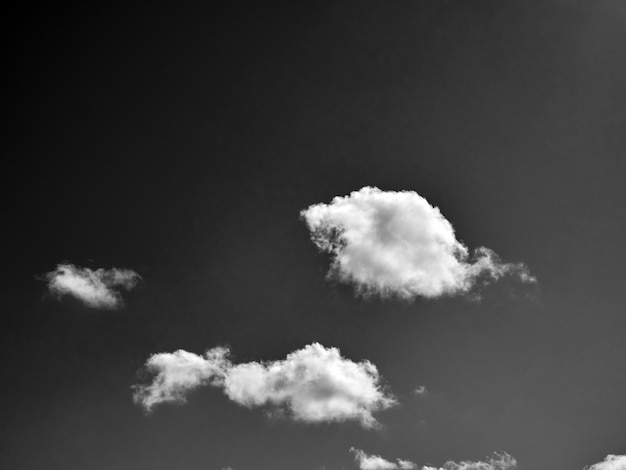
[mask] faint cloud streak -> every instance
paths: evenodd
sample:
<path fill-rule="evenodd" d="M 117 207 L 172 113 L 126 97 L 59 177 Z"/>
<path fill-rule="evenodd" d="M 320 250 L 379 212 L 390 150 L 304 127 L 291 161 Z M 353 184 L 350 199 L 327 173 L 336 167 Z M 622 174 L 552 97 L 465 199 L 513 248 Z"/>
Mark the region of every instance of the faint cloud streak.
<path fill-rule="evenodd" d="M 47 282 L 49 292 L 57 299 L 67 295 L 79 300 L 89 307 L 104 309 L 117 309 L 124 305 L 120 290 L 132 290 L 142 278 L 134 271 L 129 269 L 120 269 L 116 268 L 91 270 L 91 269 L 78 267 L 72 264 L 59 264 L 54 271 L 48 273 L 43 277 Z"/>
<path fill-rule="evenodd" d="M 463 461 L 459 462 L 449 461 L 445 463 L 442 467 L 435 467 L 427 465 L 423 466 L 421 470 L 513 470 L 517 468 L 517 460 L 505 452 L 495 452 L 484 461 Z"/>

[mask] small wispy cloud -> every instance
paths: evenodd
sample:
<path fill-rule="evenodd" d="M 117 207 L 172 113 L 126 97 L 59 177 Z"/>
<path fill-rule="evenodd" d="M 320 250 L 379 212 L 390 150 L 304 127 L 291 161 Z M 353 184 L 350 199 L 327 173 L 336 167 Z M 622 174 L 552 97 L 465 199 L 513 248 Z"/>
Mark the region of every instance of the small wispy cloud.
<path fill-rule="evenodd" d="M 396 400 L 381 383 L 381 378 L 375 365 L 368 361 L 355 362 L 342 356 L 337 348 L 327 348 L 318 343 L 313 343 L 291 353 L 283 360 L 234 364 L 229 360 L 229 349 L 220 347 L 210 349 L 202 356 L 182 350 L 171 353 L 161 353 L 152 355 L 145 364 L 144 371 L 155 376 L 151 384 L 133 386 L 134 401 L 148 411 L 162 403 L 184 403 L 189 392 L 202 386 L 210 386 L 221 388 L 229 399 L 240 405 L 248 407 L 266 407 L 271 414 L 287 416 L 295 420 L 310 423 L 356 421 L 366 428 L 374 428 L 380 426 L 373 414 L 396 404 Z"/>
<path fill-rule="evenodd" d="M 400 459 L 388 460 L 378 455 L 368 454 L 362 450 L 352 447 L 351 446 L 350 451 L 354 456 L 360 470 L 404 470 L 421 468 L 421 470 L 515 470 L 517 467 L 517 461 L 512 456 L 505 452 L 496 452 L 484 460 L 474 461 L 448 461 L 440 467 L 438 466 L 425 465 L 420 467 L 415 463 L 409 460 Z M 593 467 L 588 470 L 624 470 L 623 467 Z M 616 456 L 607 456 L 610 457 L 618 457 Z"/>
<path fill-rule="evenodd" d="M 494 453 L 484 461 L 463 461 L 459 462 L 449 461 L 445 463 L 442 467 L 438 467 L 426 465 L 422 467 L 422 470 L 513 470 L 517 468 L 517 460 L 505 452 L 497 452 Z"/>
<path fill-rule="evenodd" d="M 365 187 L 346 196 L 334 198 L 330 204 L 315 204 L 300 212 L 311 233 L 311 238 L 320 251 L 330 253 L 333 260 L 328 276 L 355 286 L 357 293 L 364 295 L 395 296 L 410 300 L 418 296 L 432 298 L 469 292 L 477 283 L 496 280 L 506 275 L 515 276 L 523 282 L 536 282 L 523 263 L 503 263 L 491 249 L 479 246 L 471 255 L 467 247 L 456 238 L 452 224 L 441 214 L 440 210 L 414 191 L 383 191 L 375 187 Z"/>
<path fill-rule="evenodd" d="M 626 455 L 618 455 L 608 454 L 602 462 L 599 462 L 585 468 L 584 470 L 626 470 Z"/>
<path fill-rule="evenodd" d="M 124 305 L 120 290 L 130 290 L 138 284 L 141 278 L 135 271 L 128 269 L 120 269 L 116 268 L 91 270 L 91 269 L 78 267 L 72 264 L 58 264 L 56 269 L 48 273 L 43 277 L 52 296 L 59 298 L 67 295 L 76 298 L 91 308 L 110 309 L 117 309 Z"/>
<path fill-rule="evenodd" d="M 351 446 L 350 451 L 354 456 L 355 460 L 359 466 L 359 470 L 402 470 L 417 469 L 417 464 L 408 460 L 398 459 L 394 462 L 385 459 L 380 456 L 366 453 L 362 450 L 352 447 Z"/>
<path fill-rule="evenodd" d="M 413 393 L 418 396 L 426 396 L 429 392 L 426 386 L 424 385 L 420 385 L 415 389 Z"/>

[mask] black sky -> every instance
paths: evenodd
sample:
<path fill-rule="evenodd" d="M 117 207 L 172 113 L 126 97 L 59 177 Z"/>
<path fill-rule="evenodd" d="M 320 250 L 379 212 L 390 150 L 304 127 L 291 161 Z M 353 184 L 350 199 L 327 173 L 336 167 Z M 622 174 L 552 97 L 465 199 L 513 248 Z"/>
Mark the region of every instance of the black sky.
<path fill-rule="evenodd" d="M 626 453 L 625 225 L 626 189 L 626 4 L 620 1 L 411 1 L 379 2 L 257 2 L 193 8 L 23 7 L 7 13 L 8 141 L 4 166 L 6 259 L 2 292 L 4 372 L 0 392 L 0 467 L 16 469 L 282 469 L 357 468 L 347 450 L 353 445 L 373 453 L 440 465 L 447 460 L 479 459 L 496 450 L 508 451 L 527 470 L 579 470 L 611 453 Z M 329 258 L 317 253 L 298 211 L 367 185 L 418 192 L 439 208 L 468 247 L 489 246 L 507 260 L 525 262 L 540 282 L 532 289 L 505 282 L 487 288 L 480 303 L 460 298 L 409 302 L 355 299 L 352 289 L 325 281 Z M 130 386 L 137 382 L 136 373 L 150 354 L 181 348 L 198 353 L 220 344 L 230 346 L 238 361 L 279 359 L 313 341 L 340 348 L 346 358 L 372 360 L 402 404 L 379 415 L 384 431 L 363 430 L 356 424 L 308 425 L 266 418 L 262 411 L 241 408 L 213 389 L 195 391 L 185 406 L 164 406 L 148 417 L 132 403 Z M 92 268 L 118 266 L 134 268 L 145 280 L 120 311 L 94 311 L 70 300 L 54 301 L 37 278 L 64 260 Z M 431 394 L 418 399 L 411 391 L 425 384 Z"/>

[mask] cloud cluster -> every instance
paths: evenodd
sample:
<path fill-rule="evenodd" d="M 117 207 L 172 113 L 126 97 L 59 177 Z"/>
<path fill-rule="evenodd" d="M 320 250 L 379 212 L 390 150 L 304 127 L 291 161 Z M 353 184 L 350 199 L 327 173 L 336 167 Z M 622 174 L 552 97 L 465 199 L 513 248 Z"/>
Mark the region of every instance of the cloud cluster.
<path fill-rule="evenodd" d="M 585 468 L 585 470 L 626 470 L 626 455 L 614 455 L 610 454 L 601 462 L 597 463 Z"/>
<path fill-rule="evenodd" d="M 136 286 L 141 279 L 137 273 L 129 269 L 120 269 L 116 268 L 92 270 L 88 268 L 81 268 L 71 264 L 59 264 L 54 271 L 49 272 L 45 276 L 49 291 L 54 296 L 59 298 L 65 295 L 69 295 L 78 299 L 91 308 L 115 309 L 120 307 L 124 304 L 119 290 L 130 290 Z"/>
<path fill-rule="evenodd" d="M 393 406 L 397 401 L 382 385 L 377 367 L 368 361 L 354 362 L 341 356 L 337 348 L 327 348 L 317 342 L 291 353 L 283 360 L 234 364 L 230 361 L 228 348 L 212 348 L 202 356 L 181 350 L 171 353 L 159 353 L 150 357 L 145 366 L 146 372 L 156 374 L 151 384 L 134 386 L 134 401 L 149 411 L 157 404 L 168 402 L 184 402 L 187 393 L 196 388 L 209 385 L 220 388 L 234 402 L 249 408 L 266 407 L 272 414 L 284 414 L 295 420 L 311 423 L 328 422 L 357 421 L 367 428 L 379 426 L 372 413 Z"/>
<path fill-rule="evenodd" d="M 312 240 L 321 251 L 330 253 L 333 259 L 329 276 L 354 285 L 359 293 L 364 295 L 375 294 L 385 297 L 391 295 L 406 299 L 412 299 L 418 296 L 429 298 L 468 292 L 480 279 L 496 280 L 505 275 L 516 275 L 524 282 L 535 281 L 523 264 L 502 263 L 493 251 L 481 246 L 471 254 L 466 246 L 456 238 L 452 225 L 441 213 L 439 209 L 430 205 L 426 199 L 412 191 L 383 191 L 375 187 L 365 187 L 346 196 L 334 198 L 330 204 L 319 203 L 300 212 L 310 231 Z"/>
<path fill-rule="evenodd" d="M 355 460 L 358 464 L 360 470 L 401 470 L 416 469 L 418 465 L 408 460 L 396 459 L 395 463 L 376 455 L 370 455 L 359 449 L 353 447 L 349 449 L 354 455 Z"/>
<path fill-rule="evenodd" d="M 513 470 L 517 468 L 517 460 L 505 452 L 500 453 L 496 452 L 485 461 L 464 461 L 458 462 L 448 461 L 441 467 L 424 466 L 421 470 Z"/>

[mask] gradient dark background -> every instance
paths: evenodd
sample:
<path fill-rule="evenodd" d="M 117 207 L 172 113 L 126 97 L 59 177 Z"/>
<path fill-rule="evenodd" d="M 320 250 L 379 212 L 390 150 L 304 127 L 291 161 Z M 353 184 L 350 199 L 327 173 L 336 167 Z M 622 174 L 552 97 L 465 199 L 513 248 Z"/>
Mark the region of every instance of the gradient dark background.
<path fill-rule="evenodd" d="M 626 255 L 626 3 L 619 1 L 411 1 L 232 2 L 229 7 L 171 8 L 24 7 L 6 11 L 5 74 L 9 79 L 3 190 L 5 233 L 1 339 L 0 466 L 9 469 L 171 469 L 304 470 L 356 468 L 347 448 L 440 465 L 448 459 L 479 459 L 498 449 L 515 456 L 524 470 L 575 470 L 626 450 Z M 488 246 L 508 261 L 524 261 L 540 282 L 534 289 L 504 281 L 485 290 L 481 303 L 455 298 L 411 303 L 355 299 L 351 289 L 324 281 L 329 259 L 317 253 L 298 214 L 304 207 L 366 186 L 415 190 L 441 209 L 468 247 Z M 261 410 L 241 409 L 213 388 L 192 393 L 186 406 L 163 406 L 147 417 L 130 400 L 136 372 L 150 354 L 182 348 L 198 353 L 219 344 L 231 345 L 236 361 L 278 359 L 312 341 L 339 347 L 346 358 L 372 360 L 402 404 L 377 416 L 386 429 L 368 432 L 355 424 L 309 425 L 267 419 Z M 115 312 L 90 310 L 71 300 L 53 301 L 36 278 L 64 260 L 88 267 L 129 267 L 143 275 L 143 287 L 127 296 L 127 308 Z M 417 398 L 411 391 L 425 384 L 431 394 Z"/>

